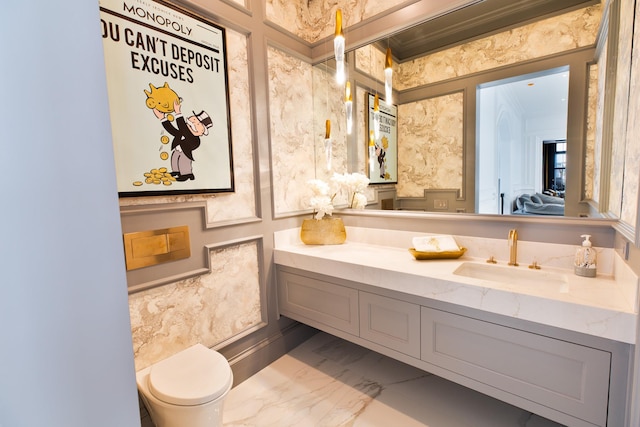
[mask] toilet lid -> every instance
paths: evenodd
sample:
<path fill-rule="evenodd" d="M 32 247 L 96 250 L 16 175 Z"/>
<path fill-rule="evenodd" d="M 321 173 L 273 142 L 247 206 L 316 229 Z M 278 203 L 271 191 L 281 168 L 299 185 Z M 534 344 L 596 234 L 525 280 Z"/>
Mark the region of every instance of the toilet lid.
<path fill-rule="evenodd" d="M 226 359 L 219 353 L 209 349 L 201 344 L 196 344 L 152 366 L 149 373 L 148 384 L 151 393 L 160 400 L 170 404 L 188 406 L 204 404 L 218 398 L 230 388 L 232 380 L 232 372 Z"/>

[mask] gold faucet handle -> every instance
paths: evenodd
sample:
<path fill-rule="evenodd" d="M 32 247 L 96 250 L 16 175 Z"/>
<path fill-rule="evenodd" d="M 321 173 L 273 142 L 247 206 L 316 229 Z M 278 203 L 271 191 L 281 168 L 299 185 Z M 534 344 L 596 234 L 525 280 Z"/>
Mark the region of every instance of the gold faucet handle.
<path fill-rule="evenodd" d="M 490 258 L 486 260 L 486 263 L 496 264 L 497 262 L 494 257 L 495 256 L 490 256 Z"/>
<path fill-rule="evenodd" d="M 540 265 L 534 260 L 531 265 L 530 264 L 528 268 L 533 269 L 541 269 Z"/>

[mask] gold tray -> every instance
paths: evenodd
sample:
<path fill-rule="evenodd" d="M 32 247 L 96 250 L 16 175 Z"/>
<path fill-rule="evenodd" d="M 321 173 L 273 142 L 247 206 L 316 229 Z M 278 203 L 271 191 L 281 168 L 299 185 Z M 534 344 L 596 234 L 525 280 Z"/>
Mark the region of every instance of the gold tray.
<path fill-rule="evenodd" d="M 409 248 L 409 252 L 413 255 L 416 260 L 446 259 L 457 259 L 465 253 L 467 249 L 462 247 L 457 251 L 433 252 L 426 252 L 418 251 L 413 248 Z"/>

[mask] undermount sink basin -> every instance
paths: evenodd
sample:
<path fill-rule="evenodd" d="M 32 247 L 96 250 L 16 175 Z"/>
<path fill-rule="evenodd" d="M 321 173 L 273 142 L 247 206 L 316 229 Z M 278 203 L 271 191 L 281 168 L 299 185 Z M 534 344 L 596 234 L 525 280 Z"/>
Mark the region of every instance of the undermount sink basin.
<path fill-rule="evenodd" d="M 513 266 L 504 267 L 491 264 L 484 264 L 469 262 L 464 262 L 452 274 L 473 278 L 515 285 L 546 286 L 558 285 L 561 291 L 567 292 L 566 288 L 568 281 L 565 275 L 547 271 L 530 269 L 521 266 L 517 267 Z"/>

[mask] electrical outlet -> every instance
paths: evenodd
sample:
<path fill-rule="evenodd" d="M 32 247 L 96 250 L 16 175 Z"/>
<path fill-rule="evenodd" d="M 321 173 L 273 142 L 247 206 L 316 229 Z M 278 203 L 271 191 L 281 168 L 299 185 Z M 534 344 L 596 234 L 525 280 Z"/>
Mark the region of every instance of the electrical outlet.
<path fill-rule="evenodd" d="M 448 200 L 444 199 L 434 199 L 434 209 L 440 210 L 444 210 L 448 209 Z"/>

